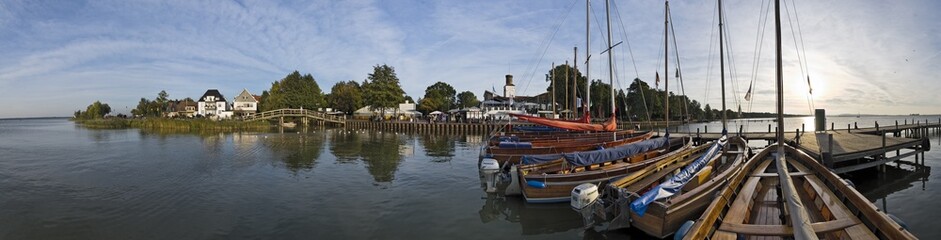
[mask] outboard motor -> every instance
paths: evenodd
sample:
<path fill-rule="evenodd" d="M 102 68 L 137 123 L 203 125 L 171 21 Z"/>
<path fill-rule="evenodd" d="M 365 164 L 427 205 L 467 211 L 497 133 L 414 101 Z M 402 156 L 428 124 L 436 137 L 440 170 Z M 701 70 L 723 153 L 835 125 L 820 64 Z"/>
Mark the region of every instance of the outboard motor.
<path fill-rule="evenodd" d="M 584 226 L 587 229 L 594 226 L 595 214 L 596 209 L 600 209 L 595 206 L 600 201 L 599 199 L 600 195 L 598 191 L 598 187 L 594 184 L 590 183 L 586 183 L 576 186 L 572 191 L 571 206 L 575 211 L 579 212 L 582 217 Z"/>
<path fill-rule="evenodd" d="M 497 177 L 500 172 L 500 168 L 499 163 L 496 159 L 490 158 L 485 158 L 481 161 L 479 170 L 481 176 L 484 183 L 485 192 L 490 193 L 495 193 L 497 190 Z"/>
<path fill-rule="evenodd" d="M 572 190 L 571 195 L 571 206 L 574 210 L 578 211 L 588 207 L 598 199 L 599 195 L 598 188 L 595 184 L 589 183 L 585 183 L 577 186 Z"/>

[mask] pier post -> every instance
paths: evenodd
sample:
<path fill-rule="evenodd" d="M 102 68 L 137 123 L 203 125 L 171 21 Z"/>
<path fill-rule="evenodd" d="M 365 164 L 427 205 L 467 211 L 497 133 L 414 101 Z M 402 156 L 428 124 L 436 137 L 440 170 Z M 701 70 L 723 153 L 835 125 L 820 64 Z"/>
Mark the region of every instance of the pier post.
<path fill-rule="evenodd" d="M 771 124 L 768 124 L 768 133 L 771 133 Z"/>
<path fill-rule="evenodd" d="M 834 131 L 835 129 L 835 123 L 833 122 L 831 122 L 831 131 Z"/>
<path fill-rule="evenodd" d="M 854 129 L 858 129 L 858 125 L 857 122 L 855 122 L 853 123 Z"/>
<path fill-rule="evenodd" d="M 796 129 L 795 132 L 796 136 L 795 137 L 796 140 L 795 140 L 798 145 L 801 143 L 801 133 L 800 129 Z"/>
<path fill-rule="evenodd" d="M 850 124 L 847 124 L 847 133 L 851 132 L 850 131 Z"/>
<path fill-rule="evenodd" d="M 800 130 L 801 133 L 805 132 L 805 125 L 803 122 L 801 125 L 801 132 Z"/>
<path fill-rule="evenodd" d="M 704 125 L 704 132 L 707 133 L 708 133 L 708 125 Z"/>

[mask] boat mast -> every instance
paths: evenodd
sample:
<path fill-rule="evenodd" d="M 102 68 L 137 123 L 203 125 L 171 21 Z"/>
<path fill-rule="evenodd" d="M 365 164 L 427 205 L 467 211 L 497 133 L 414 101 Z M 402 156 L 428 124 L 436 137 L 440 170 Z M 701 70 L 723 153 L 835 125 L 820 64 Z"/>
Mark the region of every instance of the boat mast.
<path fill-rule="evenodd" d="M 783 132 L 783 70 L 781 44 L 780 6 L 780 0 L 775 0 L 776 58 L 777 111 L 777 129 L 776 133 L 778 149 L 776 163 L 782 194 L 786 205 L 787 213 L 790 217 L 793 233 L 795 239 L 818 239 L 811 225 L 808 215 L 803 206 L 802 202 L 798 196 L 797 191 L 788 172 L 785 155 Z"/>
<path fill-rule="evenodd" d="M 551 92 L 552 100 L 551 107 L 553 114 L 553 118 L 557 118 L 557 113 L 556 104 L 556 102 L 557 104 L 555 92 L 556 94 L 556 85 L 554 82 L 554 72 L 555 66 L 553 61 L 549 76 L 551 87 L 552 88 Z"/>
<path fill-rule="evenodd" d="M 573 64 L 573 76 L 574 80 L 572 86 L 573 84 L 572 100 L 573 114 L 574 118 L 578 118 L 580 113 L 580 112 L 576 111 L 577 109 L 577 84 L 578 80 L 577 75 L 577 47 L 574 47 L 574 52 L 573 50 L 574 55 Z"/>
<path fill-rule="evenodd" d="M 665 1 L 665 11 L 664 49 L 664 54 L 665 58 L 664 63 L 665 73 L 664 77 L 665 89 L 665 113 L 664 113 L 666 124 L 665 132 L 669 133 L 669 109 L 669 90 L 668 86 L 669 80 L 668 59 L 669 53 L 668 49 L 669 35 L 669 30 L 668 26 L 669 22 L 669 1 Z"/>
<path fill-rule="evenodd" d="M 609 83 L 611 90 L 611 114 L 614 114 L 615 110 L 614 92 L 613 83 L 613 51 L 611 51 L 612 45 L 611 47 L 612 40 L 610 18 L 610 0 L 606 0 L 606 17 L 607 21 L 608 45 L 608 51 L 609 73 Z"/>
<path fill-rule="evenodd" d="M 722 104 L 721 102 L 722 110 L 722 126 L 723 131 L 727 131 L 727 122 L 726 103 L 724 69 L 724 50 L 723 37 L 724 33 L 723 28 L 723 16 L 722 1 L 718 0 L 719 24 L 719 30 L 720 32 L 719 37 L 720 65 L 720 74 L 721 84 L 722 92 L 721 90 Z"/>
<path fill-rule="evenodd" d="M 587 110 L 586 112 L 590 115 L 591 90 L 590 87 L 591 82 L 590 73 L 590 23 L 589 19 L 590 15 L 590 7 L 591 3 L 590 0 L 586 0 L 586 42 L 585 53 L 586 51 L 585 70 L 586 68 L 585 75 L 587 80 L 586 99 L 586 106 L 583 107 Z"/>

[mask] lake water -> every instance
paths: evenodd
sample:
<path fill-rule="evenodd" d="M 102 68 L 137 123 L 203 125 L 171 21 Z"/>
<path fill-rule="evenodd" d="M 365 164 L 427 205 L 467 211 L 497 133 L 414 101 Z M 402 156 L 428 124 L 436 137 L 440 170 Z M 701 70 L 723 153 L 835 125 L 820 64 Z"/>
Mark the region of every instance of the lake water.
<path fill-rule="evenodd" d="M 107 130 L 85 129 L 63 119 L 27 119 L 23 120 L 0 120 L 0 239 L 413 239 L 566 239 L 647 238 L 636 231 L 599 232 L 582 230 L 580 217 L 565 204 L 541 205 L 524 204 L 521 199 L 489 196 L 481 191 L 476 166 L 482 136 L 446 136 L 311 128 L 267 133 L 238 133 L 216 134 L 148 132 L 135 129 Z M 941 229 L 934 228 L 934 217 L 941 212 L 938 176 L 903 165 L 897 169 L 894 164 L 885 175 L 870 171 L 853 173 L 850 177 L 871 201 L 906 221 L 912 232 L 924 239 L 941 239 Z M 837 118 L 830 119 L 845 128 L 847 122 L 860 121 L 860 127 L 869 126 L 876 120 L 885 126 L 896 117 Z M 770 121 L 742 120 L 733 124 L 748 124 L 746 129 L 765 130 Z M 933 168 L 941 164 L 941 151 L 926 152 L 927 164 Z M 803 117 L 786 120 L 789 129 L 798 128 Z M 708 123 L 711 132 L 719 129 L 719 123 Z M 927 118 L 937 122 L 938 116 L 918 116 L 922 121 Z M 939 146 L 939 139 L 933 135 L 932 145 Z"/>

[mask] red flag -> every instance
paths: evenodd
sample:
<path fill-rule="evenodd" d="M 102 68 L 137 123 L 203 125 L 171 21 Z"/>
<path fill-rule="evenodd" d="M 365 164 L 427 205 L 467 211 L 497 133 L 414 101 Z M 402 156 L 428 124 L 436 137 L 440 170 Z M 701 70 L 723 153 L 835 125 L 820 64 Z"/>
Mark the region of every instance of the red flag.
<path fill-rule="evenodd" d="M 752 85 L 750 84 L 749 88 L 746 93 L 744 98 L 746 101 L 750 101 L 751 99 L 752 89 Z"/>
<path fill-rule="evenodd" d="M 812 96 L 812 89 L 813 91 L 812 86 L 810 80 L 809 75 L 807 76 L 807 80 L 809 91 L 809 92 Z"/>
<path fill-rule="evenodd" d="M 659 88 L 659 84 L 660 80 L 659 74 L 660 73 L 656 72 L 655 83 L 655 88 Z"/>

